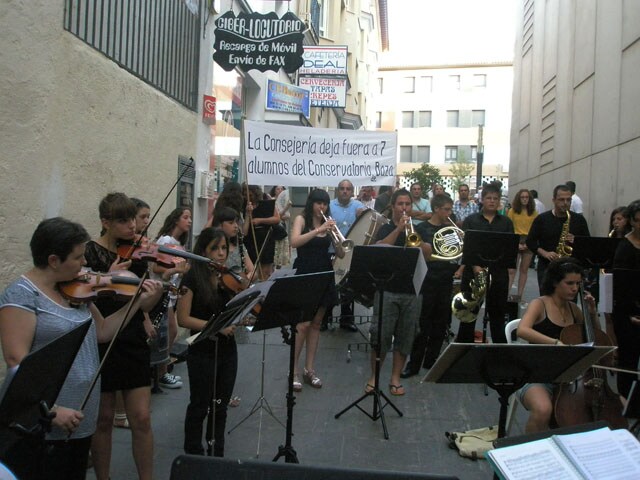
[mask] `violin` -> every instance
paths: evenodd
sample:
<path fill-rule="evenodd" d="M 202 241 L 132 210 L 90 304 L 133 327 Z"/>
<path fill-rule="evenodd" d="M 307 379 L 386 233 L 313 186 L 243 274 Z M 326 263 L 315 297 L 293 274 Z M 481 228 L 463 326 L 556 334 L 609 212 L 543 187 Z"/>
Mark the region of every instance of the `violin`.
<path fill-rule="evenodd" d="M 559 427 L 570 426 L 602 420 L 607 421 L 612 429 L 623 428 L 628 428 L 628 421 L 622 416 L 623 406 L 618 395 L 611 390 L 607 382 L 606 373 L 596 368 L 590 368 L 576 381 L 569 384 L 562 384 L 554 396 L 554 408 L 555 420 Z M 612 342 L 608 335 L 602 331 L 594 328 L 589 311 L 584 301 L 584 291 L 581 285 L 580 293 L 584 318 L 584 325 L 578 324 L 569 325 L 562 330 L 560 338 L 561 342 L 568 345 L 575 345 L 592 342 L 598 346 L 613 346 Z"/>
<path fill-rule="evenodd" d="M 237 294 L 249 287 L 249 279 L 245 276 L 215 261 L 209 260 L 209 266 L 217 272 L 223 288 L 233 295 Z"/>
<path fill-rule="evenodd" d="M 136 235 L 132 243 L 120 243 L 117 248 L 117 253 L 122 259 L 126 260 L 149 261 L 154 262 L 163 267 L 167 268 L 171 268 L 175 267 L 176 263 L 179 258 L 187 258 L 183 255 L 176 252 L 186 253 L 183 247 L 176 245 L 159 245 L 150 241 L 147 237 Z"/>
<path fill-rule="evenodd" d="M 91 271 L 81 272 L 74 280 L 58 283 L 58 288 L 63 297 L 67 299 L 72 305 L 77 305 L 89 302 L 93 302 L 102 298 L 110 298 L 119 301 L 127 301 L 133 297 L 138 289 L 141 279 L 133 273 L 129 271 L 124 270 L 105 273 L 93 272 Z M 164 290 L 179 294 L 185 293 L 182 290 L 177 288 L 168 282 L 163 282 Z"/>

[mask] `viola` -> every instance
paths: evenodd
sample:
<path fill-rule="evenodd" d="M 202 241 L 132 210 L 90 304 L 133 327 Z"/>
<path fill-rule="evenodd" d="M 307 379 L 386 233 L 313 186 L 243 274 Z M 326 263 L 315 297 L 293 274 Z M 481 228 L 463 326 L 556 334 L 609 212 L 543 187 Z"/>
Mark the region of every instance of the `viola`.
<path fill-rule="evenodd" d="M 127 301 L 133 297 L 138 289 L 141 279 L 131 272 L 125 270 L 105 273 L 94 272 L 90 271 L 82 272 L 73 280 L 65 282 L 59 282 L 58 287 L 60 292 L 72 305 L 76 305 L 89 302 L 93 302 L 102 298 L 109 298 L 121 301 Z M 179 294 L 183 293 L 182 289 L 178 289 L 168 282 L 163 282 L 164 289 Z"/>
<path fill-rule="evenodd" d="M 231 269 L 226 266 L 212 260 L 209 260 L 209 264 L 210 268 L 216 271 L 224 289 L 233 295 L 237 294 L 249 287 L 249 279 L 245 276 Z"/>
<path fill-rule="evenodd" d="M 607 421 L 612 429 L 628 428 L 628 422 L 622 415 L 623 406 L 618 395 L 611 390 L 607 382 L 606 373 L 596 368 L 590 368 L 576 381 L 569 384 L 562 384 L 554 396 L 554 413 L 556 422 L 559 427 L 570 426 L 602 420 Z M 613 346 L 612 342 L 607 334 L 594 327 L 587 307 L 584 301 L 584 292 L 581 287 L 580 293 L 584 315 L 584 325 L 576 324 L 567 326 L 562 330 L 560 338 L 561 342 L 568 345 L 575 345 L 592 342 L 598 346 Z"/>

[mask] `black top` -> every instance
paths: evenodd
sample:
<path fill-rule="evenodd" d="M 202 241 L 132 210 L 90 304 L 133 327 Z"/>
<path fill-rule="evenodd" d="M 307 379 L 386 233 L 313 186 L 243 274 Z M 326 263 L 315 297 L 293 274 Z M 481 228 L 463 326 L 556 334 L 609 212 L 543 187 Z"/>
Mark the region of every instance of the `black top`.
<path fill-rule="evenodd" d="M 511 219 L 503 215 L 497 214 L 494 217 L 491 222 L 480 212 L 467 216 L 464 221 L 462 227 L 463 231 L 472 230 L 491 232 L 514 233 L 514 228 Z M 506 271 L 505 267 L 491 266 L 489 272 L 493 274 L 499 271 Z M 468 276 L 472 274 L 471 269 L 465 269 L 464 275 Z M 464 256 L 462 262 L 465 263 Z"/>
<path fill-rule="evenodd" d="M 427 261 L 428 270 L 425 279 L 425 283 L 430 282 L 452 282 L 453 275 L 457 269 L 458 265 L 456 260 L 450 261 L 434 261 Z M 443 228 L 452 226 L 450 224 L 434 225 L 428 221 L 423 221 L 415 227 L 415 231 L 419 234 L 424 243 L 431 245 L 433 244 L 433 238 L 436 232 Z"/>
<path fill-rule="evenodd" d="M 640 270 L 640 249 L 636 248 L 627 238 L 623 238 L 620 242 L 616 250 L 614 258 L 613 268 L 619 268 Z"/>
<path fill-rule="evenodd" d="M 404 290 L 399 291 L 397 287 L 394 288 L 395 285 L 405 285 L 413 282 L 413 275 L 403 275 L 401 276 L 395 276 L 392 281 L 387 284 L 384 290 L 389 292 L 404 293 Z M 375 243 L 385 238 L 395 230 L 397 226 L 394 223 L 392 218 L 389 223 L 381 226 L 376 234 Z M 403 230 L 398 236 L 394 244 L 394 246 L 404 247 L 406 242 L 406 236 Z"/>
<path fill-rule="evenodd" d="M 182 280 L 181 286 L 189 288 L 193 294 L 190 315 L 201 320 L 207 321 L 213 316 L 219 316 L 230 299 L 230 295 L 221 288 L 221 283 L 215 295 L 210 303 L 206 302 L 204 297 L 197 287 L 195 281 L 195 270 L 189 270 L 184 276 Z M 214 355 L 214 342 L 210 339 L 206 339 L 188 347 L 190 352 L 205 353 L 209 355 Z M 234 342 L 233 336 L 227 337 L 223 335 L 218 335 L 219 341 L 225 343 Z M 191 330 L 192 335 L 199 332 Z"/>
<path fill-rule="evenodd" d="M 533 222 L 526 241 L 527 247 L 535 254 L 539 247 L 552 253 L 556 250 L 563 226 L 566 218 L 557 217 L 553 214 L 553 210 L 549 210 L 537 216 Z M 590 236 L 590 234 L 586 220 L 581 214 L 571 212 L 571 216 L 569 224 L 569 232 L 574 235 L 585 236 Z M 546 266 L 549 262 L 541 256 L 538 261 L 542 261 Z"/>

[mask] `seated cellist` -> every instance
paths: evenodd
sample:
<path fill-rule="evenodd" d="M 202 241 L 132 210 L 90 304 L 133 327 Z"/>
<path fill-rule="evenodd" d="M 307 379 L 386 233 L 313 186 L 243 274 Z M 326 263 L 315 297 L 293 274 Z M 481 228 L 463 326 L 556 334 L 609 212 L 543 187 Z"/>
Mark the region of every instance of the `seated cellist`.
<path fill-rule="evenodd" d="M 541 289 L 543 295 L 531 301 L 518 326 L 517 335 L 530 343 L 539 344 L 564 345 L 560 339 L 561 332 L 566 327 L 575 323 L 583 323 L 583 314 L 579 307 L 573 302 L 579 291 L 582 278 L 582 268 L 578 261 L 572 258 L 561 258 L 551 262 L 546 270 Z M 529 433 L 548 430 L 553 410 L 553 396 L 555 385 L 534 383 L 524 385 L 517 393 L 521 402 L 529 412 L 529 417 L 524 432 Z M 596 308 L 594 298 L 587 293 L 584 299 L 592 317 L 596 317 Z"/>

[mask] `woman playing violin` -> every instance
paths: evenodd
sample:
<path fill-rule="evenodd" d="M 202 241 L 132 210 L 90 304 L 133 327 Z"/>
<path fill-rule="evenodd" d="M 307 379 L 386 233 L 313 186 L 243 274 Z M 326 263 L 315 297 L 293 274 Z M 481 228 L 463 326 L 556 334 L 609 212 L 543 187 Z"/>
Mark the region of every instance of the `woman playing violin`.
<path fill-rule="evenodd" d="M 229 251 L 225 266 L 234 271 L 240 273 L 244 273 L 251 278 L 254 268 L 253 263 L 245 251 L 244 245 L 239 239 L 239 218 L 238 214 L 233 208 L 227 207 L 223 207 L 216 211 L 216 215 L 213 219 L 213 227 L 222 229 L 229 240 Z"/>
<path fill-rule="evenodd" d="M 81 304 L 78 308 L 70 308 L 70 304 L 61 294 L 57 284 L 75 279 L 86 264 L 85 249 L 89 236 L 83 226 L 59 217 L 42 221 L 35 230 L 30 243 L 34 267 L 9 286 L 0 296 L 0 338 L 4 359 L 9 368 L 18 365 L 27 354 L 45 345 L 88 319 L 92 319 L 92 324 L 82 344 L 53 408 L 56 415 L 52 422 L 54 428 L 47 436 L 47 444 L 51 448 L 39 453 L 18 444 L 2 461 L 10 467 L 19 478 L 64 479 L 84 479 L 91 438 L 95 430 L 98 413 L 99 393 L 97 389 L 92 391 L 84 410 L 78 411 L 99 365 L 98 342 L 110 341 L 126 314 L 127 305 L 121 306 L 105 317 L 92 303 Z M 146 281 L 143 285 L 143 292 L 132 308 L 128 321 L 139 308 L 151 308 L 160 298 L 161 289 L 156 282 Z"/>
<path fill-rule="evenodd" d="M 192 223 L 191 209 L 184 207 L 180 207 L 173 210 L 166 218 L 155 241 L 156 245 L 172 245 L 183 247 L 188 244 Z M 150 277 L 154 279 L 171 282 L 177 286 L 180 278 L 188 269 L 189 265 L 184 259 L 176 258 L 174 267 L 164 267 L 154 262 L 149 262 Z M 175 305 L 175 298 L 171 298 L 166 317 L 168 322 L 168 349 L 171 350 L 178 333 L 178 326 L 174 311 Z M 168 372 L 166 366 L 161 366 L 159 385 L 172 389 L 181 388 L 182 384 L 181 377 Z"/>
<path fill-rule="evenodd" d="M 113 422 L 114 420 L 116 391 L 122 390 L 126 414 L 132 431 L 132 450 L 139 478 L 148 479 L 152 478 L 153 456 L 153 439 L 150 416 L 150 351 L 147 342 L 147 335 L 143 326 L 144 316 L 142 311 L 138 311 L 130 322 L 117 337 L 105 363 L 102 375 L 100 410 L 96 432 L 92 441 L 92 457 L 97 480 L 105 480 L 109 478 Z M 99 214 L 102 226 L 101 236 L 97 240 L 88 242 L 86 252 L 87 265 L 94 271 L 103 272 L 129 269 L 140 277 L 145 273 L 147 266 L 143 261 L 124 261 L 116 254 L 119 242 L 130 242 L 134 239 L 136 225 L 135 220 L 137 209 L 131 199 L 122 193 L 110 193 L 99 204 Z M 120 303 L 112 299 L 100 299 L 95 303 L 104 316 L 120 308 Z M 100 352 L 102 356 L 107 348 L 108 344 L 99 344 Z"/>
<path fill-rule="evenodd" d="M 202 438 L 204 421 L 213 398 L 215 411 L 213 441 L 213 456 L 224 457 L 225 430 L 227 407 L 233 391 L 237 370 L 237 350 L 234 336 L 235 326 L 222 329 L 216 336 L 216 340 L 206 339 L 191 345 L 188 352 L 187 363 L 189 377 L 190 401 L 186 411 L 184 431 L 184 450 L 186 454 L 204 455 Z M 183 278 L 182 285 L 187 290 L 177 301 L 177 318 L 180 326 L 190 329 L 192 334 L 200 332 L 205 326 L 210 318 L 218 316 L 232 296 L 223 288 L 217 271 L 210 269 L 206 263 L 196 262 Z M 193 253 L 207 257 L 217 263 L 224 264 L 228 254 L 228 239 L 221 229 L 207 228 L 201 232 L 195 245 Z"/>
<path fill-rule="evenodd" d="M 577 296 L 582 280 L 582 267 L 577 260 L 570 258 L 562 258 L 549 263 L 541 288 L 543 295 L 531 301 L 518 326 L 517 336 L 531 343 L 540 344 L 563 345 L 559 338 L 564 328 L 575 323 L 584 323 L 583 313 L 573 301 Z M 526 384 L 517 393 L 522 403 L 530 413 L 525 429 L 527 433 L 543 431 L 548 430 L 553 410 L 552 396 L 555 386 L 551 384 Z M 595 302 L 593 297 L 587 293 L 584 299 L 593 318 L 596 314 Z"/>

